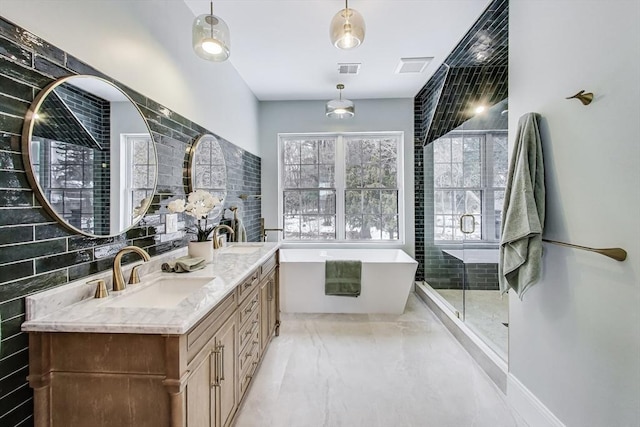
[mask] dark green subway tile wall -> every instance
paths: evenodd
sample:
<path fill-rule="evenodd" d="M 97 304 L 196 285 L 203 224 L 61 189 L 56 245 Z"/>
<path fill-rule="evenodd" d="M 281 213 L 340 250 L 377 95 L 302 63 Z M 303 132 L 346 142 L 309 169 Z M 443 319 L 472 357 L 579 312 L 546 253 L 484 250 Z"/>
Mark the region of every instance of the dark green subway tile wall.
<path fill-rule="evenodd" d="M 414 155 L 415 187 L 415 257 L 419 264 L 416 274 L 416 280 L 428 282 L 436 287 L 460 288 L 462 267 L 458 260 L 452 259 L 434 244 L 433 150 L 430 143 L 454 129 L 470 118 L 468 107 L 482 99 L 488 105 L 492 105 L 508 97 L 508 0 L 493 0 L 414 99 L 414 134 L 415 138 Z"/>
<path fill-rule="evenodd" d="M 25 296 L 61 285 L 111 268 L 113 258 L 122 247 L 133 244 L 144 248 L 153 256 L 187 245 L 188 237 L 181 233 L 166 235 L 164 226 L 166 206 L 169 200 L 186 192 L 183 171 L 187 164 L 186 153 L 199 135 L 215 133 L 169 110 L 164 106 L 121 84 L 88 65 L 23 29 L 0 17 L 0 305 L 2 340 L 0 355 L 0 427 L 32 426 L 33 407 L 32 392 L 26 381 L 28 370 L 28 336 L 19 330 L 25 316 Z M 27 180 L 21 152 L 21 135 L 24 112 L 40 90 L 57 78 L 76 74 L 87 74 L 101 77 L 118 85 L 134 100 L 149 122 L 158 155 L 158 182 L 150 213 L 135 227 L 116 237 L 93 238 L 72 233 L 63 228 L 41 208 Z M 261 215 L 261 202 L 259 198 L 239 199 L 240 194 L 260 195 L 261 159 L 218 137 L 226 163 L 227 191 L 225 206 L 236 205 L 241 206 L 249 240 L 259 240 L 259 219 Z M 125 262 L 136 259 L 132 256 L 124 258 Z"/>

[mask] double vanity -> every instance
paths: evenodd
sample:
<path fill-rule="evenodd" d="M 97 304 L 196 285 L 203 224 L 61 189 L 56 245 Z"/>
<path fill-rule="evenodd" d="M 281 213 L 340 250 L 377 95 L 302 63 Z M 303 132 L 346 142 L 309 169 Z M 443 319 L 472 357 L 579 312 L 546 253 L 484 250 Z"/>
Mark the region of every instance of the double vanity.
<path fill-rule="evenodd" d="M 95 283 L 87 284 L 90 279 L 110 280 L 110 275 L 94 276 L 27 298 L 27 319 L 22 330 L 29 332 L 29 382 L 34 391 L 34 425 L 39 426 L 74 426 L 197 427 L 230 425 L 258 367 L 272 336 L 279 331 L 278 247 L 277 243 L 244 243 L 217 250 L 213 261 L 203 269 L 188 273 L 163 273 L 159 264 L 184 255 L 185 247 L 133 267 L 140 273 L 140 283 L 127 285 L 124 290 L 110 293 L 106 298 L 94 298 Z M 124 268 L 124 276 L 129 277 L 131 268 Z"/>

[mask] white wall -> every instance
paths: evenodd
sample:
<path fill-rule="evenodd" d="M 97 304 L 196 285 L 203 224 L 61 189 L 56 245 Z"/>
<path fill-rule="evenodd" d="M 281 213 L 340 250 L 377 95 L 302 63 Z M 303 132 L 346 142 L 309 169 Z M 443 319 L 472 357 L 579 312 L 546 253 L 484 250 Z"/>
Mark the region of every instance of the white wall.
<path fill-rule="evenodd" d="M 414 148 L 413 99 L 378 99 L 376 100 L 355 100 L 356 114 L 354 118 L 345 120 L 328 119 L 325 115 L 325 101 L 278 101 L 260 102 L 259 126 L 260 132 L 260 155 L 262 159 L 262 211 L 267 228 L 274 228 L 278 222 L 278 133 L 346 132 L 389 131 L 404 131 L 404 167 L 405 230 L 406 234 L 405 245 L 401 247 L 410 254 L 414 255 L 415 242 L 414 223 L 414 175 L 413 170 Z"/>
<path fill-rule="evenodd" d="M 510 295 L 509 344 L 509 368 L 511 376 L 521 383 L 566 426 L 640 426 L 640 3 L 636 0 L 587 1 L 565 0 L 520 0 L 510 2 L 509 102 L 510 134 L 513 139 L 518 118 L 526 112 L 538 112 L 545 118 L 543 131 L 547 193 L 546 237 L 592 247 L 622 247 L 628 251 L 628 259 L 621 263 L 593 253 L 545 244 L 542 281 L 531 288 L 522 300 Z M 595 93 L 595 101 L 589 106 L 584 106 L 576 100 L 564 100 L 582 88 Z M 508 396 L 519 391 L 509 387 Z"/>
<path fill-rule="evenodd" d="M 203 60 L 196 56 L 191 46 L 191 25 L 195 17 L 183 1 L 146 0 L 142 1 L 86 0 L 0 0 L 0 12 L 2 16 L 122 83 L 248 151 L 258 155 L 258 134 L 257 127 L 258 101 L 230 62 L 216 63 Z"/>

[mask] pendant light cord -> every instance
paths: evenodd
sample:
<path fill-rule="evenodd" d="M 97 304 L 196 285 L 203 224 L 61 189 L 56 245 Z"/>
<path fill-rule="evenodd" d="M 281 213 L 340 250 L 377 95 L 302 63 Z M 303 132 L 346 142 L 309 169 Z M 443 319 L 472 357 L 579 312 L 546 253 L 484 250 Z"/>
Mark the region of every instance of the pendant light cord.
<path fill-rule="evenodd" d="M 213 1 L 211 1 L 210 4 L 210 18 L 211 22 L 210 23 L 211 35 L 211 39 L 213 39 L 213 31 L 214 23 L 213 25 L 214 20 L 213 9 Z"/>

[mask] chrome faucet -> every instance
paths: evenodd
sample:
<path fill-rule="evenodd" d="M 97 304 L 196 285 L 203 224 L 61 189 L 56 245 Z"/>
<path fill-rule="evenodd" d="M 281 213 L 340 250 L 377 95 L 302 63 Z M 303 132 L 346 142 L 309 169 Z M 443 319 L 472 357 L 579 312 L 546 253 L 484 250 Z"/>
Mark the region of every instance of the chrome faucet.
<path fill-rule="evenodd" d="M 133 252 L 141 256 L 145 262 L 150 260 L 149 254 L 142 248 L 135 246 L 126 246 L 118 252 L 114 260 L 112 275 L 113 291 L 119 291 L 124 290 L 126 286 L 121 264 L 123 255 Z M 129 280 L 129 284 L 139 283 L 139 276 L 137 270 L 139 266 L 135 266 L 132 270 L 131 275 Z"/>
<path fill-rule="evenodd" d="M 214 249 L 218 249 L 222 247 L 220 240 L 221 238 L 218 234 L 219 230 L 222 228 L 226 228 L 230 233 L 232 235 L 234 234 L 234 230 L 230 227 L 224 224 L 220 224 L 215 227 L 212 232 L 213 242 L 213 247 Z"/>

